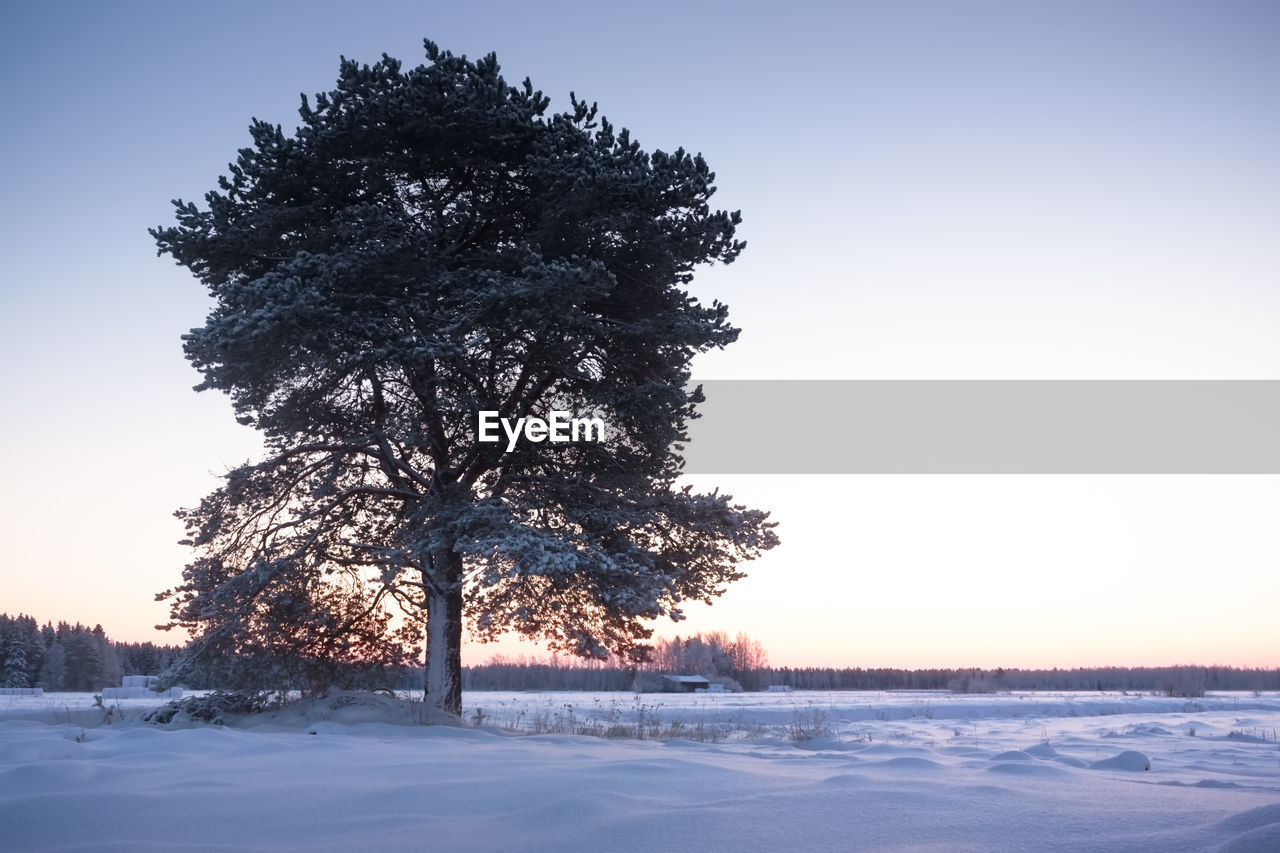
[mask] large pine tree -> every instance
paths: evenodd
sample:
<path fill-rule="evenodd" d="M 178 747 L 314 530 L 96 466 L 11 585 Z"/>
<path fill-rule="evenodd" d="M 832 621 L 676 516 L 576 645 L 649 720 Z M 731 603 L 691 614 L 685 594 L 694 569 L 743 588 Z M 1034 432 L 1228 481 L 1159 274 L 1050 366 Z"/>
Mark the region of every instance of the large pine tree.
<path fill-rule="evenodd" d="M 269 458 L 229 472 L 225 485 L 183 516 L 197 553 L 171 597 L 174 623 L 195 632 L 197 649 L 225 649 L 268 636 L 307 636 L 339 655 L 342 637 L 381 629 L 388 601 L 427 619 L 427 700 L 444 711 L 460 712 L 460 653 L 464 616 L 480 639 L 514 630 L 576 655 L 643 654 L 651 619 L 679 615 L 685 600 L 710 601 L 741 575 L 740 564 L 777 543 L 766 514 L 675 486 L 681 464 L 678 448 L 701 395 L 687 387 L 691 357 L 736 340 L 723 303 L 702 304 L 686 291 L 696 266 L 736 259 L 738 214 L 710 209 L 714 175 L 700 156 L 646 150 L 575 97 L 568 112 L 548 115 L 548 99 L 530 85 L 508 86 L 493 55 L 473 62 L 426 43 L 427 64 L 407 71 L 389 56 L 370 66 L 343 59 L 336 90 L 303 101 L 296 133 L 255 119 L 251 141 L 202 207 L 177 201 L 177 226 L 152 229 L 159 248 L 195 273 L 216 301 L 205 325 L 185 336 L 186 357 L 204 374 L 201 388 L 228 392 L 240 419 L 264 432 Z M 513 418 L 560 410 L 602 418 L 607 436 L 602 443 L 480 443 L 476 416 L 483 409 Z"/>

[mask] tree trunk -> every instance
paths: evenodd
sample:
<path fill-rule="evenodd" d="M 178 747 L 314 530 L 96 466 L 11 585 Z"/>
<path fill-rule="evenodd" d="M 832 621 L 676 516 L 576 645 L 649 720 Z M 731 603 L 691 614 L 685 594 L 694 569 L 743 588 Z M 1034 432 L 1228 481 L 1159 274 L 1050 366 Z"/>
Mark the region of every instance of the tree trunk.
<path fill-rule="evenodd" d="M 434 709 L 460 717 L 462 712 L 461 691 L 462 589 L 462 561 L 460 555 L 449 551 L 436 554 L 433 563 L 438 570 L 436 574 L 438 590 L 428 584 L 427 603 L 427 638 L 425 688 L 425 700 L 429 709 Z"/>

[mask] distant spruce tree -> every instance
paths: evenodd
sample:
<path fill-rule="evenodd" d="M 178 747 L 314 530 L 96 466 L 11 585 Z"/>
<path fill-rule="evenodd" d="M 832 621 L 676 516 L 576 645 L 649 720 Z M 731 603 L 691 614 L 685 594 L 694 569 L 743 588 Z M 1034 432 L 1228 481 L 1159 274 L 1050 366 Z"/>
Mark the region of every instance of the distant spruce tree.
<path fill-rule="evenodd" d="M 21 688 L 38 686 L 45 657 L 45 645 L 39 626 L 34 618 L 22 614 L 12 617 L 0 613 L 0 687 Z"/>
<path fill-rule="evenodd" d="M 62 639 L 66 666 L 65 685 L 68 690 L 81 692 L 98 690 L 110 683 L 105 677 L 104 668 L 104 649 L 96 636 L 92 632 L 80 625 L 76 625 L 65 633 Z"/>
<path fill-rule="evenodd" d="M 678 450 L 702 394 L 687 387 L 691 357 L 737 339 L 723 303 L 703 305 L 686 290 L 696 266 L 734 261 L 745 245 L 734 238 L 740 215 L 710 209 L 714 175 L 700 155 L 646 150 L 572 95 L 568 112 L 547 115 L 548 100 L 530 84 L 508 86 L 493 55 L 473 62 L 427 43 L 428 64 L 406 71 L 389 56 L 370 66 L 343 59 L 336 90 L 301 101 L 301 125 L 292 136 L 262 120 L 203 208 L 176 201 L 177 226 L 151 229 L 160 250 L 194 272 L 216 301 L 206 323 L 185 336 L 186 356 L 205 378 L 199 388 L 228 392 L 240 420 L 263 431 L 269 456 L 236 469 L 197 507 L 182 512 L 196 555 L 168 597 L 173 622 L 195 634 L 197 653 L 287 646 L 291 637 L 309 638 L 318 653 L 341 655 L 346 636 L 371 637 L 394 602 L 427 628 L 426 693 L 429 704 L 460 713 L 463 618 L 480 639 L 513 630 L 575 655 L 643 657 L 652 619 L 678 615 L 686 600 L 710 601 L 742 574 L 739 566 L 777 543 L 768 514 L 674 486 L 682 463 Z M 481 410 L 515 419 L 559 410 L 600 417 L 607 427 L 603 442 L 482 443 L 477 436 Z"/>
<path fill-rule="evenodd" d="M 45 690 L 54 691 L 65 689 L 67 669 L 65 649 L 61 643 L 55 640 L 47 647 L 44 663 L 40 673 L 40 682 Z"/>
<path fill-rule="evenodd" d="M 28 674 L 28 639 L 22 631 L 20 621 L 6 617 L 0 624 L 0 687 L 23 688 L 30 686 Z"/>

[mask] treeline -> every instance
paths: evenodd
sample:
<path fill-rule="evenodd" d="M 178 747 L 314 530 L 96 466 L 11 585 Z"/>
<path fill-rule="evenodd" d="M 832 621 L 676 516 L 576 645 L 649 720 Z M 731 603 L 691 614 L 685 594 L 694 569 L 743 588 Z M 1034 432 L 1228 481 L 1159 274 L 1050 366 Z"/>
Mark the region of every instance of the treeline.
<path fill-rule="evenodd" d="M 78 623 L 73 625 L 66 622 L 40 624 L 31 616 L 0 614 L 0 687 L 21 688 L 40 687 L 47 691 L 97 691 L 106 686 L 119 686 L 123 674 L 156 674 L 175 663 L 183 648 L 175 646 L 158 646 L 152 643 L 123 643 L 110 641 L 100 624 L 90 628 Z"/>
<path fill-rule="evenodd" d="M 262 674 L 273 690 L 319 690 L 331 684 L 341 687 L 414 689 L 422 688 L 422 670 L 382 667 L 372 676 L 369 667 L 349 666 L 332 661 L 312 659 L 310 671 L 283 666 L 280 658 L 265 660 L 263 655 L 207 655 L 194 659 L 184 655 L 188 647 L 111 641 L 100 624 L 90 628 L 79 623 L 47 623 L 41 627 L 32 616 L 0 614 L 0 687 L 21 688 L 42 687 L 45 691 L 98 692 L 104 687 L 119 686 L 125 674 L 160 675 L 181 686 L 196 689 L 243 689 L 247 669 Z"/>
<path fill-rule="evenodd" d="M 486 664 L 462 668 L 463 691 L 532 690 L 576 691 L 630 691 L 637 673 L 634 668 L 596 661 L 583 661 L 555 658 L 543 661 L 495 656 Z"/>
<path fill-rule="evenodd" d="M 640 664 L 555 657 L 548 660 L 496 657 L 485 664 L 463 668 L 463 690 L 627 691 L 657 684 L 659 674 L 697 674 L 734 690 L 761 691 L 775 685 L 801 690 L 950 690 L 961 694 L 1028 690 L 1160 692 L 1172 696 L 1202 696 L 1206 692 L 1229 690 L 1280 691 L 1280 669 L 1253 669 L 1224 666 L 1118 667 L 1063 669 L 931 669 L 771 667 L 760 643 L 741 633 L 732 638 L 720 632 L 657 640 L 647 662 Z M 95 691 L 119 684 L 123 674 L 162 674 L 176 667 L 184 647 L 110 641 L 100 625 L 38 623 L 32 616 L 0 614 L 0 687 L 41 687 L 47 691 Z M 246 664 L 243 660 L 216 659 L 196 667 L 187 666 L 183 684 L 197 689 L 229 686 L 226 670 Z M 387 673 L 374 685 L 413 690 L 423 687 L 421 667 Z"/>
<path fill-rule="evenodd" d="M 1280 669 L 1253 669 L 1224 666 L 1107 667 L 1064 669 L 934 669 L 771 667 L 760 643 L 741 633 L 732 639 L 720 632 L 657 641 L 647 663 L 630 666 L 617 661 L 589 662 L 553 658 L 548 661 L 496 658 L 484 665 L 464 668 L 463 683 L 464 690 L 661 690 L 660 674 L 701 675 L 732 690 L 761 691 L 775 685 L 800 690 L 948 690 L 959 693 L 989 693 L 1024 690 L 1160 692 L 1172 696 L 1203 696 L 1206 691 L 1241 690 L 1280 690 Z"/>
<path fill-rule="evenodd" d="M 741 632 L 731 639 L 724 631 L 656 640 L 646 662 L 633 664 L 612 660 L 601 661 L 554 657 L 544 661 L 496 656 L 486 664 L 463 668 L 463 690 L 565 690 L 604 691 L 657 690 L 661 688 L 659 674 L 692 674 L 701 675 L 732 690 L 762 690 L 766 684 L 762 679 L 767 667 L 767 654 L 759 642 Z"/>
<path fill-rule="evenodd" d="M 1207 691 L 1232 690 L 1280 690 L 1280 669 L 1253 669 L 1224 666 L 1188 666 L 1159 667 L 1115 667 L 1060 669 L 940 669 L 918 670 L 837 668 L 772 668 L 760 674 L 768 683 L 787 686 L 801 690 L 949 690 L 960 693 L 988 693 L 1023 690 L 1104 691 L 1160 692 L 1175 696 L 1202 696 Z"/>
<path fill-rule="evenodd" d="M 1198 697 L 1213 691 L 1235 690 L 1242 691 L 1280 690 L 1280 669 L 1252 669 L 1221 666 L 1174 666 L 1135 668 L 1120 667 L 1035 670 L 1005 669 L 930 669 L 914 670 L 892 669 L 771 667 L 723 673 L 674 668 L 663 672 L 703 675 L 716 682 L 731 679 L 747 691 L 760 691 L 776 684 L 798 690 L 947 690 L 958 693 L 990 693 L 1031 690 L 1157 692 L 1172 696 Z M 631 690 L 644 681 L 648 667 L 600 666 L 585 668 L 559 661 L 512 661 L 496 659 L 488 664 L 464 668 L 464 690 Z"/>

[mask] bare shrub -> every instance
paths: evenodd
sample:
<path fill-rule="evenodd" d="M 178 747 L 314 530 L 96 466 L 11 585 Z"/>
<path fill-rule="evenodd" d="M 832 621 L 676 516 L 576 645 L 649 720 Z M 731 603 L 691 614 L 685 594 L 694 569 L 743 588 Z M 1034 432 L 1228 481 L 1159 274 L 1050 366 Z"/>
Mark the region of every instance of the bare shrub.
<path fill-rule="evenodd" d="M 796 709 L 793 713 L 792 721 L 786 728 L 786 735 L 792 742 L 801 743 L 817 738 L 830 737 L 834 733 L 828 714 L 823 710 L 813 707 L 804 710 Z"/>

